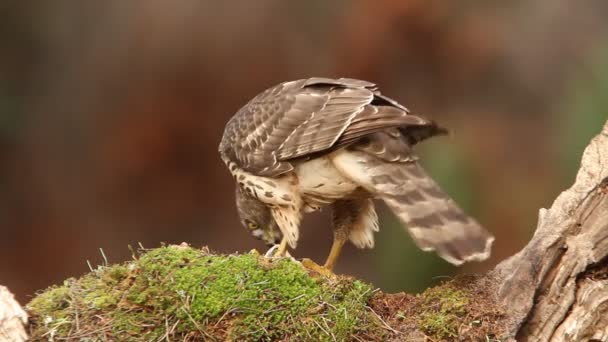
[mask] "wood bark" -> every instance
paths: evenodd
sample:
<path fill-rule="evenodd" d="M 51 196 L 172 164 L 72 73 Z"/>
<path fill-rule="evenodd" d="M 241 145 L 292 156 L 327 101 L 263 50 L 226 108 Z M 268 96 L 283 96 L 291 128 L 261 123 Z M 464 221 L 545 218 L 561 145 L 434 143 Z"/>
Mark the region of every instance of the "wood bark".
<path fill-rule="evenodd" d="M 16 342 L 25 341 L 27 337 L 24 327 L 27 322 L 27 315 L 14 298 L 13 294 L 4 286 L 0 286 L 0 341 L 12 341 Z"/>
<path fill-rule="evenodd" d="M 536 233 L 526 247 L 515 255 L 499 264 L 487 277 L 493 277 L 498 285 L 496 291 L 497 298 L 508 310 L 508 325 L 509 337 L 518 341 L 608 341 L 608 125 L 607 121 L 600 134 L 594 138 L 584 152 L 580 168 L 573 186 L 559 195 L 550 209 L 540 209 Z"/>

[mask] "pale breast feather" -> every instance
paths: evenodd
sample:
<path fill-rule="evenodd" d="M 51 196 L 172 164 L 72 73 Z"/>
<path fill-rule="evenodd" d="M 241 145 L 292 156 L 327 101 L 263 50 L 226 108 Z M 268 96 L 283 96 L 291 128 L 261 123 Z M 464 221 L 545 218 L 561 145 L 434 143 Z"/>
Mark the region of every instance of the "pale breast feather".
<path fill-rule="evenodd" d="M 305 202 L 311 206 L 322 206 L 334 202 L 335 200 L 347 197 L 357 190 L 358 185 L 342 175 L 339 170 L 335 168 L 330 156 L 325 156 L 305 162 L 297 164 L 294 171 L 298 179 L 298 190 L 301 194 Z"/>

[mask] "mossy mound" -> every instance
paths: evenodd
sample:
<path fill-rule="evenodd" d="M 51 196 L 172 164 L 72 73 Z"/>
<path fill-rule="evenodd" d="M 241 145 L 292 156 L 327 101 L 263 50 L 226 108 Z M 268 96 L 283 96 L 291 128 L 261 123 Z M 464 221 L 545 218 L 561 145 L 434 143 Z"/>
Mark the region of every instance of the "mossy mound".
<path fill-rule="evenodd" d="M 184 245 L 164 247 L 143 252 L 132 261 L 121 265 L 103 266 L 77 279 L 68 279 L 60 286 L 54 286 L 37 295 L 27 306 L 30 316 L 30 337 L 34 340 L 127 341 L 426 341 L 499 341 L 504 334 L 504 310 L 496 304 L 491 294 L 493 282 L 484 277 L 462 276 L 418 294 L 385 294 L 358 280 L 343 276 L 329 278 L 310 273 L 300 263 L 287 258 L 272 260 L 261 257 L 255 252 L 239 255 L 213 255 L 207 249 L 197 250 Z"/>
<path fill-rule="evenodd" d="M 133 261 L 120 265 L 102 266 L 78 279 L 68 279 L 60 286 L 51 287 L 38 295 L 26 306 L 31 316 L 30 333 L 32 340 L 112 340 L 119 341 L 140 340 L 144 341 L 165 340 L 208 340 L 261 341 L 293 339 L 300 340 L 350 340 L 360 335 L 361 339 L 381 340 L 385 331 L 380 327 L 379 318 L 366 306 L 374 291 L 371 286 L 360 281 L 344 277 L 331 278 L 313 277 L 298 263 L 288 259 L 270 261 L 254 253 L 239 255 L 214 255 L 205 250 L 199 250 L 184 246 L 170 246 L 147 251 Z"/>
<path fill-rule="evenodd" d="M 402 293 L 392 294 L 376 293 L 370 302 L 371 309 L 378 313 L 381 319 L 394 329 L 393 333 L 389 336 L 391 341 L 470 341 L 501 342 L 506 334 L 505 325 L 506 314 L 503 307 L 497 304 L 493 295 L 495 291 L 491 288 L 495 285 L 486 278 L 475 276 L 459 276 L 438 286 L 428 289 L 417 295 Z"/>

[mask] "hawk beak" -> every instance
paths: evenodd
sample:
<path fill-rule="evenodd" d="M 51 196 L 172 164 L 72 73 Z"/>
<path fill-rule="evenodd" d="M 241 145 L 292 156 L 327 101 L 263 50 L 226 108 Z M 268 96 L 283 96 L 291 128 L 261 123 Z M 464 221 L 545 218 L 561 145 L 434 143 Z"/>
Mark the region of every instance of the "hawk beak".
<path fill-rule="evenodd" d="M 281 237 L 274 236 L 268 236 L 268 238 L 264 240 L 267 247 L 271 247 L 277 245 L 281 242 Z"/>
<path fill-rule="evenodd" d="M 281 238 L 276 236 L 272 231 L 264 231 L 264 234 L 260 238 L 265 242 L 266 246 L 271 247 L 278 244 L 281 240 Z"/>

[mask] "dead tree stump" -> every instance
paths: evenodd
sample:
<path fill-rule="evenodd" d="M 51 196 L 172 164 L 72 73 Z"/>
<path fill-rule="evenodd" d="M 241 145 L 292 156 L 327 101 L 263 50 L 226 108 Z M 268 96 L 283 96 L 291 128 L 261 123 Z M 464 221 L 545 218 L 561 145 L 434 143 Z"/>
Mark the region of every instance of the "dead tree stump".
<path fill-rule="evenodd" d="M 518 341 L 608 341 L 608 126 L 607 122 L 601 133 L 594 138 L 586 149 L 574 185 L 559 195 L 550 209 L 540 209 L 537 229 L 532 239 L 525 248 L 515 255 L 499 264 L 488 276 L 494 277 L 499 285 L 496 290 L 497 299 L 508 308 L 508 327 L 511 337 Z"/>

